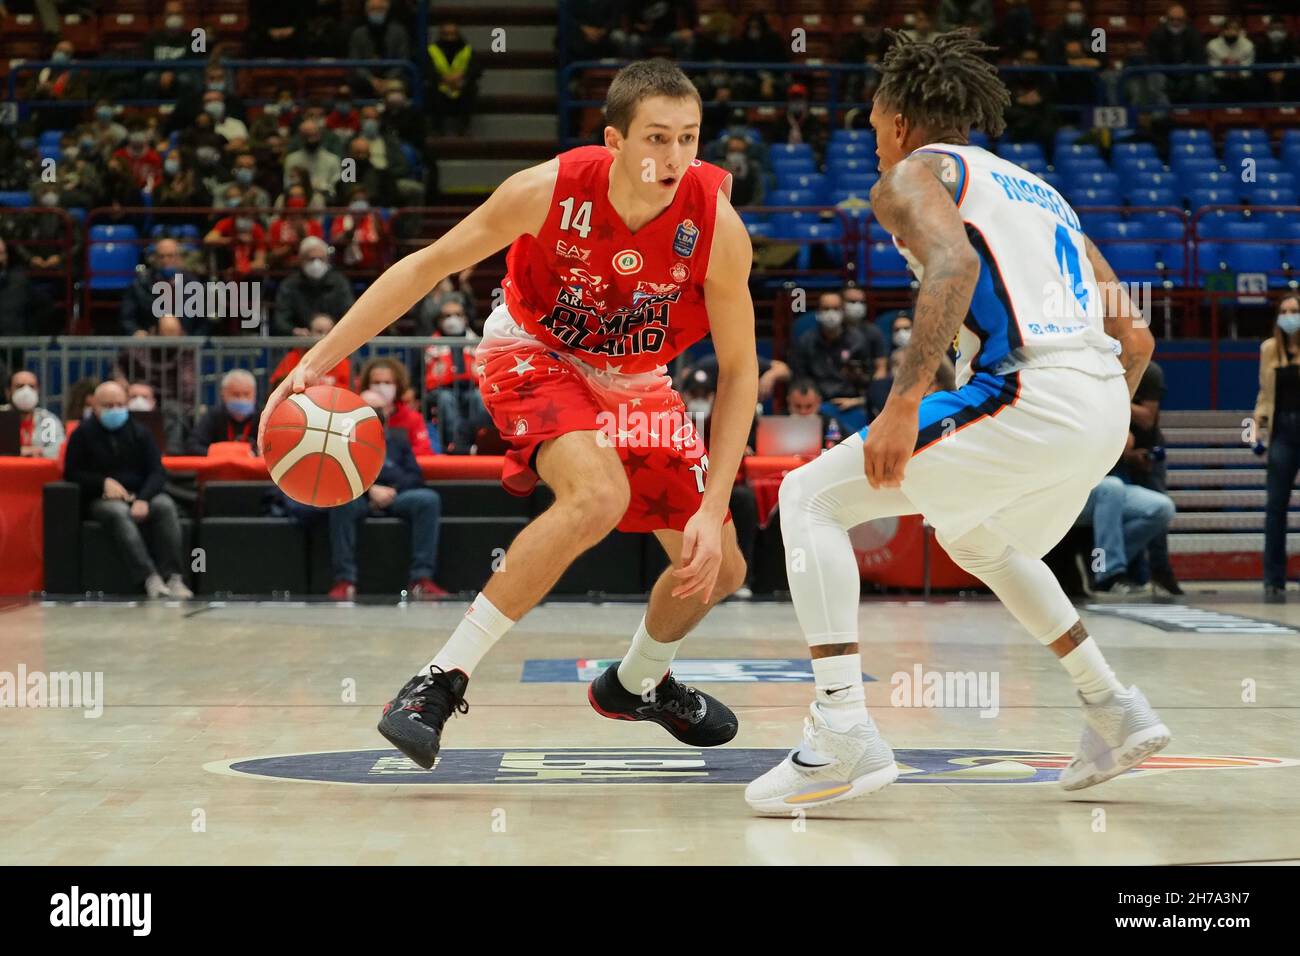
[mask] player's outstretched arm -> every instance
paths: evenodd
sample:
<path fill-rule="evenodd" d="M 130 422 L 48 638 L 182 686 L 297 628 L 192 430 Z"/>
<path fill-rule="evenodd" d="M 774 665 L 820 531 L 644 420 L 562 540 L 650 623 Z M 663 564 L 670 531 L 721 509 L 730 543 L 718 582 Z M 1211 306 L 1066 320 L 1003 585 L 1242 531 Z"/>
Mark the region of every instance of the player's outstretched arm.
<path fill-rule="evenodd" d="M 701 507 L 684 528 L 682 568 L 674 573 L 681 579 L 672 594 L 680 598 L 700 591 L 708 601 L 721 563 L 721 530 L 753 420 L 757 401 L 758 377 L 754 313 L 748 283 L 752 258 L 752 245 L 745 226 L 725 196 L 719 194 L 708 271 L 705 282 L 705 300 L 718 366 L 717 388 L 713 406 L 707 476 Z"/>
<path fill-rule="evenodd" d="M 1085 236 L 1085 249 L 1095 275 L 1104 313 L 1104 331 L 1122 345 L 1120 357 L 1132 399 L 1154 351 L 1154 339 L 1149 330 L 1149 321 L 1143 317 L 1101 252 L 1091 240 Z"/>
<path fill-rule="evenodd" d="M 968 310 L 979 275 L 980 261 L 966 236 L 965 227 L 949 190 L 940 181 L 941 172 L 930 165 L 944 157 L 918 154 L 886 171 L 872 191 L 873 212 L 879 222 L 917 257 L 924 269 L 914 312 L 912 336 L 884 409 L 871 425 L 864 451 L 864 466 L 872 487 L 896 487 L 901 483 L 904 469 L 915 447 L 919 406 Z"/>
<path fill-rule="evenodd" d="M 513 174 L 483 203 L 435 242 L 395 263 L 366 289 L 335 327 L 306 353 L 294 371 L 268 396 L 259 427 L 259 448 L 264 427 L 277 404 L 289 393 L 302 390 L 414 306 L 442 279 L 476 264 L 504 248 L 525 232 L 535 234 L 545 222 L 558 170 L 557 159 Z"/>

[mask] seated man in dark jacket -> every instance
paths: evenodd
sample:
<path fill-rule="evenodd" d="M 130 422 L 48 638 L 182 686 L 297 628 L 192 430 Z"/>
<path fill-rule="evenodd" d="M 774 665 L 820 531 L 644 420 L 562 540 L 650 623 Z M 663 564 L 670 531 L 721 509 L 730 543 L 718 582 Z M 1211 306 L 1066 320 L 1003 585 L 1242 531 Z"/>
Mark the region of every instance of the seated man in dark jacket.
<path fill-rule="evenodd" d="M 158 447 L 148 429 L 129 417 L 124 390 L 114 381 L 101 383 L 95 391 L 96 414 L 86 418 L 68 439 L 64 471 L 65 479 L 80 485 L 83 504 L 88 505 L 90 515 L 110 531 L 135 579 L 142 582 L 149 597 L 187 599 L 193 596 L 182 577 L 182 551 L 180 527 L 175 502 L 163 491 L 165 476 Z M 146 544 L 139 525 L 148 524 L 151 548 Z"/>
<path fill-rule="evenodd" d="M 435 490 L 425 487 L 422 473 L 405 430 L 401 427 L 385 428 L 386 450 L 385 461 L 375 482 L 366 493 L 346 504 L 329 509 L 319 509 L 293 501 L 280 493 L 279 510 L 304 522 L 311 522 L 328 512 L 331 547 L 331 560 L 334 584 L 329 593 L 331 600 L 348 601 L 355 599 L 357 574 L 356 550 L 359 525 L 368 514 L 400 517 L 410 523 L 412 536 L 409 595 L 413 600 L 427 600 L 448 595 L 433 579 L 436 567 L 441 509 L 441 498 Z M 361 395 L 386 423 L 394 405 L 376 391 L 368 390 Z"/>
<path fill-rule="evenodd" d="M 299 244 L 299 270 L 286 277 L 277 291 L 272 317 L 272 335 L 309 335 L 309 323 L 313 316 L 324 312 L 338 322 L 353 304 L 353 293 L 345 276 L 331 268 L 329 246 L 320 238 L 308 235 Z"/>
<path fill-rule="evenodd" d="M 256 400 L 256 381 L 251 373 L 243 369 L 232 369 L 223 376 L 221 387 L 221 402 L 207 410 L 194 428 L 186 443 L 186 453 L 190 455 L 208 455 L 210 444 L 229 441 L 243 441 L 249 443 L 256 455 L 257 426 L 261 413 Z"/>

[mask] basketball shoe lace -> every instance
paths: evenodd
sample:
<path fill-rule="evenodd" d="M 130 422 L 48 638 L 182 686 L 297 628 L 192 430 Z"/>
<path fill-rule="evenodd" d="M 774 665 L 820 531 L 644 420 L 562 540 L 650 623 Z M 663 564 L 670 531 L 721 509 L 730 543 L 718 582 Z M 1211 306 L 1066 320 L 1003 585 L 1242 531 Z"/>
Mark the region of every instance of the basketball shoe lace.
<path fill-rule="evenodd" d="M 436 665 L 431 665 L 428 677 L 412 691 L 402 704 L 402 709 L 433 717 L 440 723 L 445 722 L 453 712 L 467 715 L 469 708 L 468 702 L 462 697 L 456 700 L 449 686 L 450 677 L 444 669 Z M 448 676 L 448 682 L 436 680 L 439 675 Z M 435 667 L 439 674 L 434 673 Z"/>
<path fill-rule="evenodd" d="M 704 718 L 707 708 L 706 702 L 694 688 L 680 683 L 670 672 L 656 692 L 656 702 L 664 711 L 693 723 L 697 723 Z"/>

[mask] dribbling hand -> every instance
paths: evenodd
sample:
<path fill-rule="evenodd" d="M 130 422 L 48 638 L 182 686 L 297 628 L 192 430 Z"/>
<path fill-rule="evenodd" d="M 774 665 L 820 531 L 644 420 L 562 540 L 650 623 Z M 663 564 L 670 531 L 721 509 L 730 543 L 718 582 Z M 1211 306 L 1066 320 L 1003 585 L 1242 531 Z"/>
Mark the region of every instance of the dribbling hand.
<path fill-rule="evenodd" d="M 286 377 L 268 396 L 259 423 L 257 438 L 257 449 L 264 449 L 264 434 L 268 423 L 277 406 L 290 394 L 303 392 L 306 388 L 317 383 L 321 376 L 309 368 L 304 361 L 300 361 Z"/>

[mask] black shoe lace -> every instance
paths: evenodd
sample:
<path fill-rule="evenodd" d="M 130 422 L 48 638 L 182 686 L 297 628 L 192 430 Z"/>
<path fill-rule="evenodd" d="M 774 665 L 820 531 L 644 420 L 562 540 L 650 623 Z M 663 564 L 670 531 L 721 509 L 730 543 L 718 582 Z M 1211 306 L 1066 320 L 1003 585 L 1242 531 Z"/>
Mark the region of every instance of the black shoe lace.
<path fill-rule="evenodd" d="M 450 676 L 440 667 L 431 664 L 428 678 L 415 689 L 403 705 L 405 709 L 436 716 L 444 721 L 450 717 L 452 713 L 467 714 L 470 707 L 463 697 L 454 700 L 450 682 Z M 438 680 L 439 675 L 446 676 L 446 681 Z M 439 674 L 434 674 L 435 668 Z"/>
<path fill-rule="evenodd" d="M 657 690 L 656 695 L 657 701 L 662 709 L 676 716 L 692 721 L 696 719 L 701 709 L 700 694 L 694 688 L 679 682 L 670 672 Z"/>

